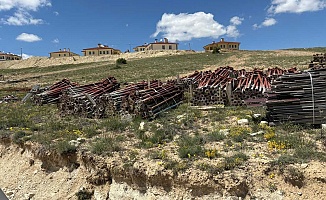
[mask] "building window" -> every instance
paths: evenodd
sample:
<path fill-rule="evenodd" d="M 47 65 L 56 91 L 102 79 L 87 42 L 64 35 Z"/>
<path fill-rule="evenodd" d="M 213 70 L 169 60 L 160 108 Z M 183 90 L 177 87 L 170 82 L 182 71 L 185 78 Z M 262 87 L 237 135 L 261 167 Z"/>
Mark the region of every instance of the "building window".
<path fill-rule="evenodd" d="M 105 54 L 105 51 L 103 51 L 103 54 Z"/>
<path fill-rule="evenodd" d="M 91 51 L 89 51 L 89 55 L 91 55 Z"/>
<path fill-rule="evenodd" d="M 95 53 L 93 50 L 92 54 L 94 55 Z"/>
<path fill-rule="evenodd" d="M 165 45 L 162 45 L 162 49 L 165 50 Z"/>
<path fill-rule="evenodd" d="M 172 45 L 169 45 L 169 50 L 172 50 Z"/>
<path fill-rule="evenodd" d="M 59 58 L 61 55 L 62 54 L 59 54 Z"/>
<path fill-rule="evenodd" d="M 66 56 L 66 54 L 63 55 Z"/>
<path fill-rule="evenodd" d="M 102 51 L 99 51 L 100 54 L 102 54 Z"/>
<path fill-rule="evenodd" d="M 107 53 L 108 54 L 110 54 L 108 50 Z"/>

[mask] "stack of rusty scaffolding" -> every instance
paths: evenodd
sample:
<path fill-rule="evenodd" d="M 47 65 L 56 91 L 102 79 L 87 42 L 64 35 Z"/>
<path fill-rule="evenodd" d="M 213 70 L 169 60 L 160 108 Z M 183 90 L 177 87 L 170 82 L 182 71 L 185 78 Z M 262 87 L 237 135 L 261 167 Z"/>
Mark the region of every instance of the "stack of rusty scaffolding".
<path fill-rule="evenodd" d="M 49 87 L 41 88 L 38 86 L 34 86 L 34 88 L 29 92 L 32 93 L 31 98 L 34 103 L 38 105 L 49 104 L 54 104 L 58 103 L 61 96 L 65 90 L 69 88 L 75 87 L 79 84 L 71 82 L 67 79 L 63 79 L 60 81 L 55 83 Z"/>
<path fill-rule="evenodd" d="M 91 117 L 96 109 L 96 100 L 101 96 L 107 93 L 113 92 L 121 86 L 114 77 L 109 77 L 98 82 L 85 85 L 72 87 L 65 89 L 59 100 L 58 107 L 62 115 L 71 114 L 81 116 Z"/>
<path fill-rule="evenodd" d="M 184 93 L 182 89 L 171 82 L 167 82 L 163 83 L 158 80 L 153 80 L 148 83 L 144 81 L 135 84 L 131 84 L 124 88 L 104 95 L 98 99 L 96 111 L 94 112 L 94 116 L 98 118 L 116 115 L 123 115 L 128 114 L 140 116 L 143 118 L 155 118 L 159 114 L 164 111 L 176 107 L 182 103 Z"/>
<path fill-rule="evenodd" d="M 326 68 L 322 68 L 317 70 L 311 70 L 306 72 L 291 74 L 287 74 L 279 77 L 273 82 L 271 90 L 268 94 L 268 98 L 266 103 L 267 107 L 267 115 L 270 121 L 277 122 L 289 122 L 307 124 L 321 124 L 325 123 L 326 117 Z"/>
<path fill-rule="evenodd" d="M 265 72 L 257 69 L 251 72 L 244 69 L 236 70 L 231 67 L 221 67 L 213 71 L 196 72 L 182 79 L 186 84 L 190 84 L 192 97 L 191 100 L 192 105 L 201 106 L 206 105 L 225 104 L 223 105 L 239 106 L 248 104 L 264 102 L 264 94 L 270 87 L 271 81 L 282 74 L 296 71 L 296 69 L 292 68 L 288 70 L 284 70 L 277 68 L 273 68 L 269 69 Z"/>
<path fill-rule="evenodd" d="M 96 108 L 94 112 L 94 117 L 99 118 L 100 118 L 117 115 L 118 114 L 122 114 L 131 109 L 133 109 L 133 103 L 131 97 L 132 96 L 140 90 L 145 90 L 143 89 L 154 87 L 154 88 L 160 85 L 162 85 L 162 82 L 158 80 L 154 80 L 147 82 L 148 81 L 143 81 L 136 83 L 131 83 L 129 84 L 125 87 L 115 91 L 108 93 L 104 94 L 99 98 L 96 101 Z"/>
<path fill-rule="evenodd" d="M 309 68 L 313 69 L 312 70 L 326 67 L 325 64 L 326 66 L 326 53 L 322 54 L 315 54 L 313 55 L 313 59 L 311 61 L 309 65 Z"/>

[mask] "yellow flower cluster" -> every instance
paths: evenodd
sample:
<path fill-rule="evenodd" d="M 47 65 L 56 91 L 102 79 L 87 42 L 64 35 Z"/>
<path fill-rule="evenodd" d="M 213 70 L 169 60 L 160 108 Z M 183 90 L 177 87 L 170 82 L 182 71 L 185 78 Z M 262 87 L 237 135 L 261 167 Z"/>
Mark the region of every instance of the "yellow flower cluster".
<path fill-rule="evenodd" d="M 250 127 L 238 126 L 234 126 L 236 127 L 232 127 L 230 131 L 230 136 L 232 137 L 241 136 L 239 135 L 250 133 L 252 131 Z"/>
<path fill-rule="evenodd" d="M 276 136 L 275 132 L 275 128 L 269 126 L 265 124 L 260 124 L 260 126 L 259 124 L 260 128 L 264 130 L 265 134 L 264 133 L 264 138 L 267 140 L 269 140 L 275 137 Z"/>
<path fill-rule="evenodd" d="M 216 149 L 210 150 L 212 149 L 210 149 L 206 151 L 205 154 L 209 159 L 212 159 L 216 157 L 217 156 L 217 152 Z"/>
<path fill-rule="evenodd" d="M 277 140 L 270 140 L 272 141 L 268 141 L 268 145 L 269 149 L 273 150 L 271 149 L 281 150 L 286 149 L 290 146 L 289 145 L 288 141 L 284 140 L 286 141 L 279 141 L 281 140 L 275 141 Z"/>

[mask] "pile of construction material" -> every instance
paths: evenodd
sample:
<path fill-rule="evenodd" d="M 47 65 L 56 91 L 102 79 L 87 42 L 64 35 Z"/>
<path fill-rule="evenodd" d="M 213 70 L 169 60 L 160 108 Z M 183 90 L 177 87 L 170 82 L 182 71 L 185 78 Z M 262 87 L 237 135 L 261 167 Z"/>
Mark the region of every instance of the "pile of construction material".
<path fill-rule="evenodd" d="M 23 101 L 27 100 L 28 97 L 32 97 L 31 98 L 34 103 L 38 105 L 49 104 L 54 104 L 58 103 L 61 96 L 66 89 L 74 87 L 78 85 L 77 83 L 69 82 L 71 81 L 67 79 L 63 79 L 60 81 L 55 83 L 49 87 L 46 87 L 42 88 L 38 85 L 34 86 L 30 92 L 24 97 Z"/>
<path fill-rule="evenodd" d="M 140 116 L 143 118 L 154 118 L 163 111 L 176 107 L 183 102 L 183 95 L 184 93 L 182 89 L 174 84 L 169 82 L 163 83 L 157 80 L 153 80 L 155 81 L 145 82 L 145 81 L 134 84 L 129 84 L 126 88 L 115 91 L 108 94 L 103 95 L 97 102 L 97 108 L 94 113 L 95 117 L 105 117 L 119 114 L 120 115 L 128 114 Z"/>
<path fill-rule="evenodd" d="M 268 69 L 267 71 L 257 70 L 257 69 L 251 72 L 243 69 L 239 70 L 236 70 L 231 67 L 222 67 L 212 71 L 196 72 L 186 77 L 182 78 L 182 81 L 190 85 L 192 97 L 191 100 L 192 105 L 199 106 L 221 104 L 235 106 L 240 106 L 251 103 L 258 102 L 265 102 L 263 98 L 266 90 L 270 89 L 272 80 L 281 75 L 287 73 L 292 73 L 297 70 L 294 67 L 288 70 L 284 70 L 277 68 Z M 245 100 L 251 100 L 246 103 Z M 253 99 L 257 99 L 254 102 Z"/>
<path fill-rule="evenodd" d="M 267 107 L 269 120 L 275 122 L 289 122 L 307 124 L 321 124 L 325 123 L 326 117 L 326 69 L 322 68 L 317 70 L 311 70 L 306 72 L 291 74 L 287 74 L 279 77 L 273 82 L 271 90 L 268 94 L 268 98 L 266 103 Z"/>
<path fill-rule="evenodd" d="M 62 115 L 71 114 L 79 116 L 92 117 L 93 113 L 96 109 L 96 100 L 103 95 L 114 91 L 120 87 L 120 85 L 117 80 L 113 77 L 109 77 L 98 82 L 80 86 L 71 87 L 67 88 L 63 91 L 58 103 L 58 107 Z"/>
<path fill-rule="evenodd" d="M 322 68 L 324 68 L 326 64 L 326 53 L 322 54 L 315 54 L 313 55 L 313 59 L 311 61 L 309 65 L 309 68 L 313 69 L 311 70 Z"/>

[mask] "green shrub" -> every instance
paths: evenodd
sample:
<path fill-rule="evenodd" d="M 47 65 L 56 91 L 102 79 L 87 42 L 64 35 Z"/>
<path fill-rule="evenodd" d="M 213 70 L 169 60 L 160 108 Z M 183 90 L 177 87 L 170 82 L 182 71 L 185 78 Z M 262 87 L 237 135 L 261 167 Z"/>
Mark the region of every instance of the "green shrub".
<path fill-rule="evenodd" d="M 12 137 L 12 141 L 17 144 L 20 144 L 24 142 L 23 137 L 27 136 L 25 135 L 27 134 L 23 131 L 17 131 L 19 132 L 15 132 Z"/>
<path fill-rule="evenodd" d="M 69 143 L 70 142 L 65 140 L 63 141 L 59 141 L 55 146 L 57 152 L 62 155 L 68 154 L 75 153 L 77 149 L 76 146 L 73 145 Z"/>
<path fill-rule="evenodd" d="M 243 164 L 243 163 L 249 159 L 249 157 L 243 153 L 238 153 L 230 157 L 226 157 L 225 160 L 225 170 L 229 170 L 233 169 L 238 166 Z"/>
<path fill-rule="evenodd" d="M 197 135 L 192 137 L 190 136 L 185 135 L 181 137 L 178 142 L 179 147 L 178 149 L 179 157 L 182 158 L 190 158 L 198 156 L 202 156 L 204 151 L 202 146 L 204 143 L 204 139 L 201 137 Z"/>
<path fill-rule="evenodd" d="M 118 65 L 123 64 L 127 64 L 127 60 L 124 58 L 118 58 L 116 61 L 117 66 Z"/>
<path fill-rule="evenodd" d="M 76 194 L 78 200 L 91 200 L 94 193 L 93 191 L 89 192 L 91 191 L 83 190 L 81 190 L 75 193 L 75 196 Z"/>
<path fill-rule="evenodd" d="M 218 47 L 214 47 L 212 53 L 215 54 L 219 54 L 220 52 L 220 48 Z"/>
<path fill-rule="evenodd" d="M 123 120 L 119 117 L 117 116 L 113 116 L 115 117 L 111 117 L 107 119 L 105 119 L 103 120 L 101 126 L 105 127 L 107 131 L 120 132 L 121 132 L 125 131 L 127 127 L 128 127 L 130 123 L 127 121 Z"/>
<path fill-rule="evenodd" d="M 223 133 L 222 135 L 219 131 L 215 131 L 210 133 L 205 137 L 207 137 L 207 141 L 221 141 L 225 139 L 226 137 Z"/>
<path fill-rule="evenodd" d="M 98 155 L 112 155 L 112 151 L 113 152 L 121 150 L 121 147 L 119 146 L 119 142 L 114 138 L 111 136 L 106 136 L 108 137 L 101 138 L 97 138 L 91 145 L 91 152 Z"/>

